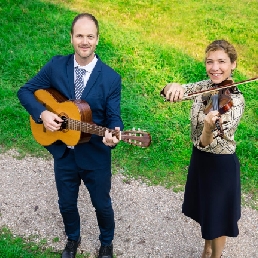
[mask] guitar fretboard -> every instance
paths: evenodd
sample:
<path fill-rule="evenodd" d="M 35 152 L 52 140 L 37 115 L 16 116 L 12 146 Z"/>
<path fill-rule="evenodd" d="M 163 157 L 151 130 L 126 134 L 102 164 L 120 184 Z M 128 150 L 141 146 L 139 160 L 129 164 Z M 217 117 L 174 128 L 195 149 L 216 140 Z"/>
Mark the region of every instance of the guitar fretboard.
<path fill-rule="evenodd" d="M 107 130 L 113 134 L 114 135 L 118 134 L 117 133 L 117 131 L 109 129 L 105 127 L 99 126 L 94 124 L 78 121 L 80 120 L 76 120 L 69 118 L 68 119 L 68 129 L 79 131 L 86 133 L 94 134 L 100 136 L 105 136 L 105 131 Z"/>

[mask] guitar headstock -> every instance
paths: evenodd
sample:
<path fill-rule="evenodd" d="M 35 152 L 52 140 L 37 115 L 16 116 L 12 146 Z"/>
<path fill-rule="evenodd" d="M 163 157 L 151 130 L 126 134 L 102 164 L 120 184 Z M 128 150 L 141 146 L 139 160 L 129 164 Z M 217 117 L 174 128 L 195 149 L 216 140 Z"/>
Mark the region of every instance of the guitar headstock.
<path fill-rule="evenodd" d="M 132 129 L 133 130 L 121 131 L 121 140 L 132 145 L 139 146 L 143 148 L 145 147 L 149 147 L 151 142 L 151 137 L 149 133 L 142 131 L 139 130 L 141 129 L 136 130 Z"/>

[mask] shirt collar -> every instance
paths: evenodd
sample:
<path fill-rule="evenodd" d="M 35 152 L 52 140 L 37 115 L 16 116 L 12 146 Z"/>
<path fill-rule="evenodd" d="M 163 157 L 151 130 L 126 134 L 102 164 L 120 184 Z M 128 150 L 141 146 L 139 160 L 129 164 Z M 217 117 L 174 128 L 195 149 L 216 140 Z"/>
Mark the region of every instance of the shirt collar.
<path fill-rule="evenodd" d="M 91 73 L 95 66 L 98 60 L 98 57 L 97 59 L 96 54 L 94 57 L 92 61 L 88 64 L 84 66 L 80 66 L 77 62 L 75 58 L 75 54 L 74 56 L 74 68 L 77 67 L 81 69 L 85 69 L 87 72 Z"/>

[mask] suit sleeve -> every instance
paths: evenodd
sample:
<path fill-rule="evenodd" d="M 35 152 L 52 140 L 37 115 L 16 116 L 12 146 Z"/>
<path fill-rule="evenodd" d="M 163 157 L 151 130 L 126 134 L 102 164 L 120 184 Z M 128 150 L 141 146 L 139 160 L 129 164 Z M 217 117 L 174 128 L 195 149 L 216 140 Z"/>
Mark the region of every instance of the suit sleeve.
<path fill-rule="evenodd" d="M 123 123 L 121 117 L 121 110 L 120 106 L 121 100 L 121 79 L 120 75 L 117 74 L 117 75 L 114 79 L 110 88 L 110 91 L 106 106 L 106 119 L 107 127 L 111 129 L 113 129 L 116 127 L 120 127 L 121 132 L 124 128 Z"/>
<path fill-rule="evenodd" d="M 37 75 L 30 80 L 18 90 L 17 95 L 19 100 L 22 105 L 32 117 L 33 118 L 35 122 L 40 122 L 39 117 L 40 119 L 40 114 L 46 109 L 43 104 L 37 101 L 34 95 L 34 92 L 39 89 L 45 89 L 51 87 L 51 64 L 52 60 L 46 64 L 38 73 Z"/>

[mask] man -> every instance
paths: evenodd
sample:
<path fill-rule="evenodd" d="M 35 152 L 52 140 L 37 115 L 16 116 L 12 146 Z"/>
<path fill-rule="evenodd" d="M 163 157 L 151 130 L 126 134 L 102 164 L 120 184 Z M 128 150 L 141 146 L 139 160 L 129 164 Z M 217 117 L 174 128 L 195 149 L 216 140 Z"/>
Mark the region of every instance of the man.
<path fill-rule="evenodd" d="M 99 38 L 98 20 L 92 15 L 85 12 L 75 17 L 71 27 L 71 42 L 76 53 L 65 56 L 55 56 L 40 70 L 38 74 L 18 90 L 18 97 L 21 103 L 37 123 L 43 123 L 45 128 L 53 132 L 60 129 L 63 120 L 58 115 L 53 113 L 35 99 L 34 92 L 39 89 L 54 88 L 68 99 L 81 99 L 89 103 L 92 113 L 92 120 L 97 125 L 117 130 L 123 129 L 123 124 L 120 115 L 121 83 L 120 75 L 103 63 L 95 53 Z M 90 141 L 73 146 L 66 146 L 62 141 L 57 141 L 46 148 L 53 156 L 55 177 L 59 200 L 59 206 L 62 216 L 68 241 L 62 254 L 62 258 L 70 258 L 75 257 L 80 240 L 80 218 L 77 207 L 77 202 L 79 187 L 82 179 L 89 192 L 95 210 L 100 233 L 99 238 L 101 245 L 98 258 L 113 258 L 113 241 L 115 224 L 110 195 L 111 181 L 111 149 L 120 141 L 107 130 L 104 137 L 92 135 Z"/>

